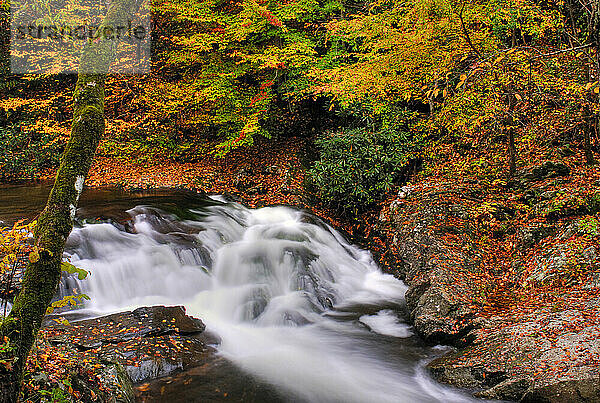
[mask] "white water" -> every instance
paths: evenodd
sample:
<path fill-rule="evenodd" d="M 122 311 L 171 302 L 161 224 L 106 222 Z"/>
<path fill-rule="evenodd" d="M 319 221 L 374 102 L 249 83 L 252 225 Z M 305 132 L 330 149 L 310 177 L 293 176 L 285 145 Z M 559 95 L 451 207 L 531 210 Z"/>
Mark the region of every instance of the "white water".
<path fill-rule="evenodd" d="M 358 320 L 366 325 L 374 332 L 384 335 L 403 338 L 410 337 L 414 333 L 410 330 L 411 326 L 402 322 L 400 318 L 391 310 L 381 310 L 375 315 L 363 315 Z"/>
<path fill-rule="evenodd" d="M 77 285 L 92 298 L 85 308 L 97 315 L 152 304 L 184 305 L 189 314 L 200 318 L 221 337 L 220 353 L 246 371 L 276 386 L 293 401 L 327 402 L 447 402 L 472 401 L 466 395 L 439 385 L 430 380 L 423 369 L 423 362 L 430 358 L 433 350 L 420 346 L 411 335 L 410 326 L 395 312 L 402 312 L 406 287 L 401 281 L 380 271 L 369 253 L 351 245 L 336 231 L 297 210 L 281 207 L 252 210 L 231 203 L 195 210 L 196 220 L 181 220 L 151 208 L 136 208 L 131 211 L 135 233 L 126 233 L 107 223 L 86 225 L 75 230 L 69 239 L 67 249 L 74 264 L 89 271 L 91 276 Z"/>

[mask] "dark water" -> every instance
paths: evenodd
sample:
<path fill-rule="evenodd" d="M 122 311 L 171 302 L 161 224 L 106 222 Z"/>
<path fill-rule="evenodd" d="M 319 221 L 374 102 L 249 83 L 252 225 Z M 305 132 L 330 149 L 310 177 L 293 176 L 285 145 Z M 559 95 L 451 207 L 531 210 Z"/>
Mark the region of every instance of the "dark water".
<path fill-rule="evenodd" d="M 47 183 L 38 182 L 33 183 L 14 185 L 0 185 L 0 220 L 7 224 L 11 224 L 20 219 L 31 219 L 38 215 L 45 204 L 50 190 L 50 185 Z"/>
<path fill-rule="evenodd" d="M 189 191 L 172 189 L 161 189 L 130 191 L 114 188 L 87 188 L 82 192 L 76 217 L 86 219 L 110 219 L 120 222 L 125 222 L 131 219 L 131 215 L 126 212 L 136 206 L 143 205 L 154 206 L 177 215 L 184 215 L 187 209 L 200 206 L 214 204 L 211 200 Z M 0 185 L 0 220 L 8 226 L 21 219 L 31 220 L 36 218 L 44 207 L 51 189 L 52 183 L 48 182 L 34 182 L 23 184 Z"/>

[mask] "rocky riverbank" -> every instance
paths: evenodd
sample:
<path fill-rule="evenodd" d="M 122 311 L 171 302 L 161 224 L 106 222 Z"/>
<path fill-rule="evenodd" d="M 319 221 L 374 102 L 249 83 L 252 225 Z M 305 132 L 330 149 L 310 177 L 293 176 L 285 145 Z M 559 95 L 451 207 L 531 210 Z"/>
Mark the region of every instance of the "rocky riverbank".
<path fill-rule="evenodd" d="M 214 346 L 220 340 L 205 331 L 205 327 L 201 320 L 186 315 L 183 307 L 152 306 L 92 319 L 63 324 L 48 318 L 46 325 L 41 332 L 37 346 L 30 358 L 25 392 L 27 397 L 33 400 L 41 393 L 67 394 L 81 402 L 107 402 L 122 403 L 167 400 L 171 402 L 187 402 L 195 396 L 203 396 L 209 401 L 279 400 L 277 394 L 217 355 Z"/>
<path fill-rule="evenodd" d="M 386 232 L 399 275 L 410 287 L 406 295 L 407 303 L 416 330 L 427 342 L 454 344 L 458 350 L 430 363 L 428 368 L 439 381 L 480 391 L 475 395 L 483 398 L 526 401 L 565 402 L 594 402 L 600 400 L 600 260 L 598 214 L 599 183 L 589 180 L 592 186 L 586 197 L 570 194 L 570 169 L 562 164 L 546 163 L 520 172 L 513 183 L 489 187 L 479 182 L 447 183 L 421 183 L 417 186 L 403 188 L 398 196 L 380 216 L 380 231 Z"/>

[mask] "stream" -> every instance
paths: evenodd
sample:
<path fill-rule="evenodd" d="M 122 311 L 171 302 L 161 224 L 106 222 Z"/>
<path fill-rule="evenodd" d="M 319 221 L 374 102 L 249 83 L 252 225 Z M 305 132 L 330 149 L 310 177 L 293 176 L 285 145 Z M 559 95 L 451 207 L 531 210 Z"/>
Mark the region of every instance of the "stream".
<path fill-rule="evenodd" d="M 67 278 L 58 293 L 84 292 L 92 299 L 76 312 L 78 318 L 88 318 L 150 305 L 184 305 L 189 315 L 202 319 L 209 329 L 220 337 L 219 354 L 253 377 L 274 387 L 288 402 L 473 402 L 467 393 L 438 384 L 427 375 L 425 364 L 448 349 L 442 346 L 427 346 L 414 334 L 407 320 L 404 296 L 407 286 L 391 275 L 382 273 L 369 252 L 350 244 L 339 232 L 309 212 L 282 206 L 251 209 L 217 196 L 206 198 L 187 192 L 171 190 L 129 193 L 117 190 L 88 190 L 84 192 L 77 215 L 77 224 L 68 240 L 65 254 L 74 265 L 91 272 L 87 279 Z M 33 218 L 43 204 L 48 187 L 43 185 L 0 188 L 0 219 L 9 223 L 20 217 Z M 202 395 L 193 399 L 202 402 Z"/>

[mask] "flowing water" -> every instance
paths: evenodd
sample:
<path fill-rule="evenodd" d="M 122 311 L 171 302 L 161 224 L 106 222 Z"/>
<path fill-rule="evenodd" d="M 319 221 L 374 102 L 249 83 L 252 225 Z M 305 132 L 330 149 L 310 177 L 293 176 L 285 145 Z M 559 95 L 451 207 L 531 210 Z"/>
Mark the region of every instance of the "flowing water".
<path fill-rule="evenodd" d="M 95 203 L 87 201 L 77 214 L 84 218 L 68 239 L 66 253 L 73 264 L 90 272 L 88 279 L 81 281 L 71 278 L 63 284 L 62 293 L 77 288 L 92 298 L 80 315 L 93 316 L 149 305 L 184 305 L 190 315 L 201 318 L 221 339 L 218 349 L 223 356 L 251 375 L 275 387 L 288 401 L 325 402 L 455 402 L 472 400 L 465 393 L 436 384 L 427 375 L 423 365 L 444 348 L 423 346 L 406 322 L 404 301 L 405 285 L 391 275 L 382 273 L 368 252 L 349 244 L 340 233 L 309 213 L 286 207 L 271 207 L 252 210 L 219 198 L 202 200 L 186 195 L 182 202 L 172 195 L 120 198 L 112 194 L 110 205 L 100 196 Z M 130 205 L 140 204 L 125 211 L 123 199 Z"/>

